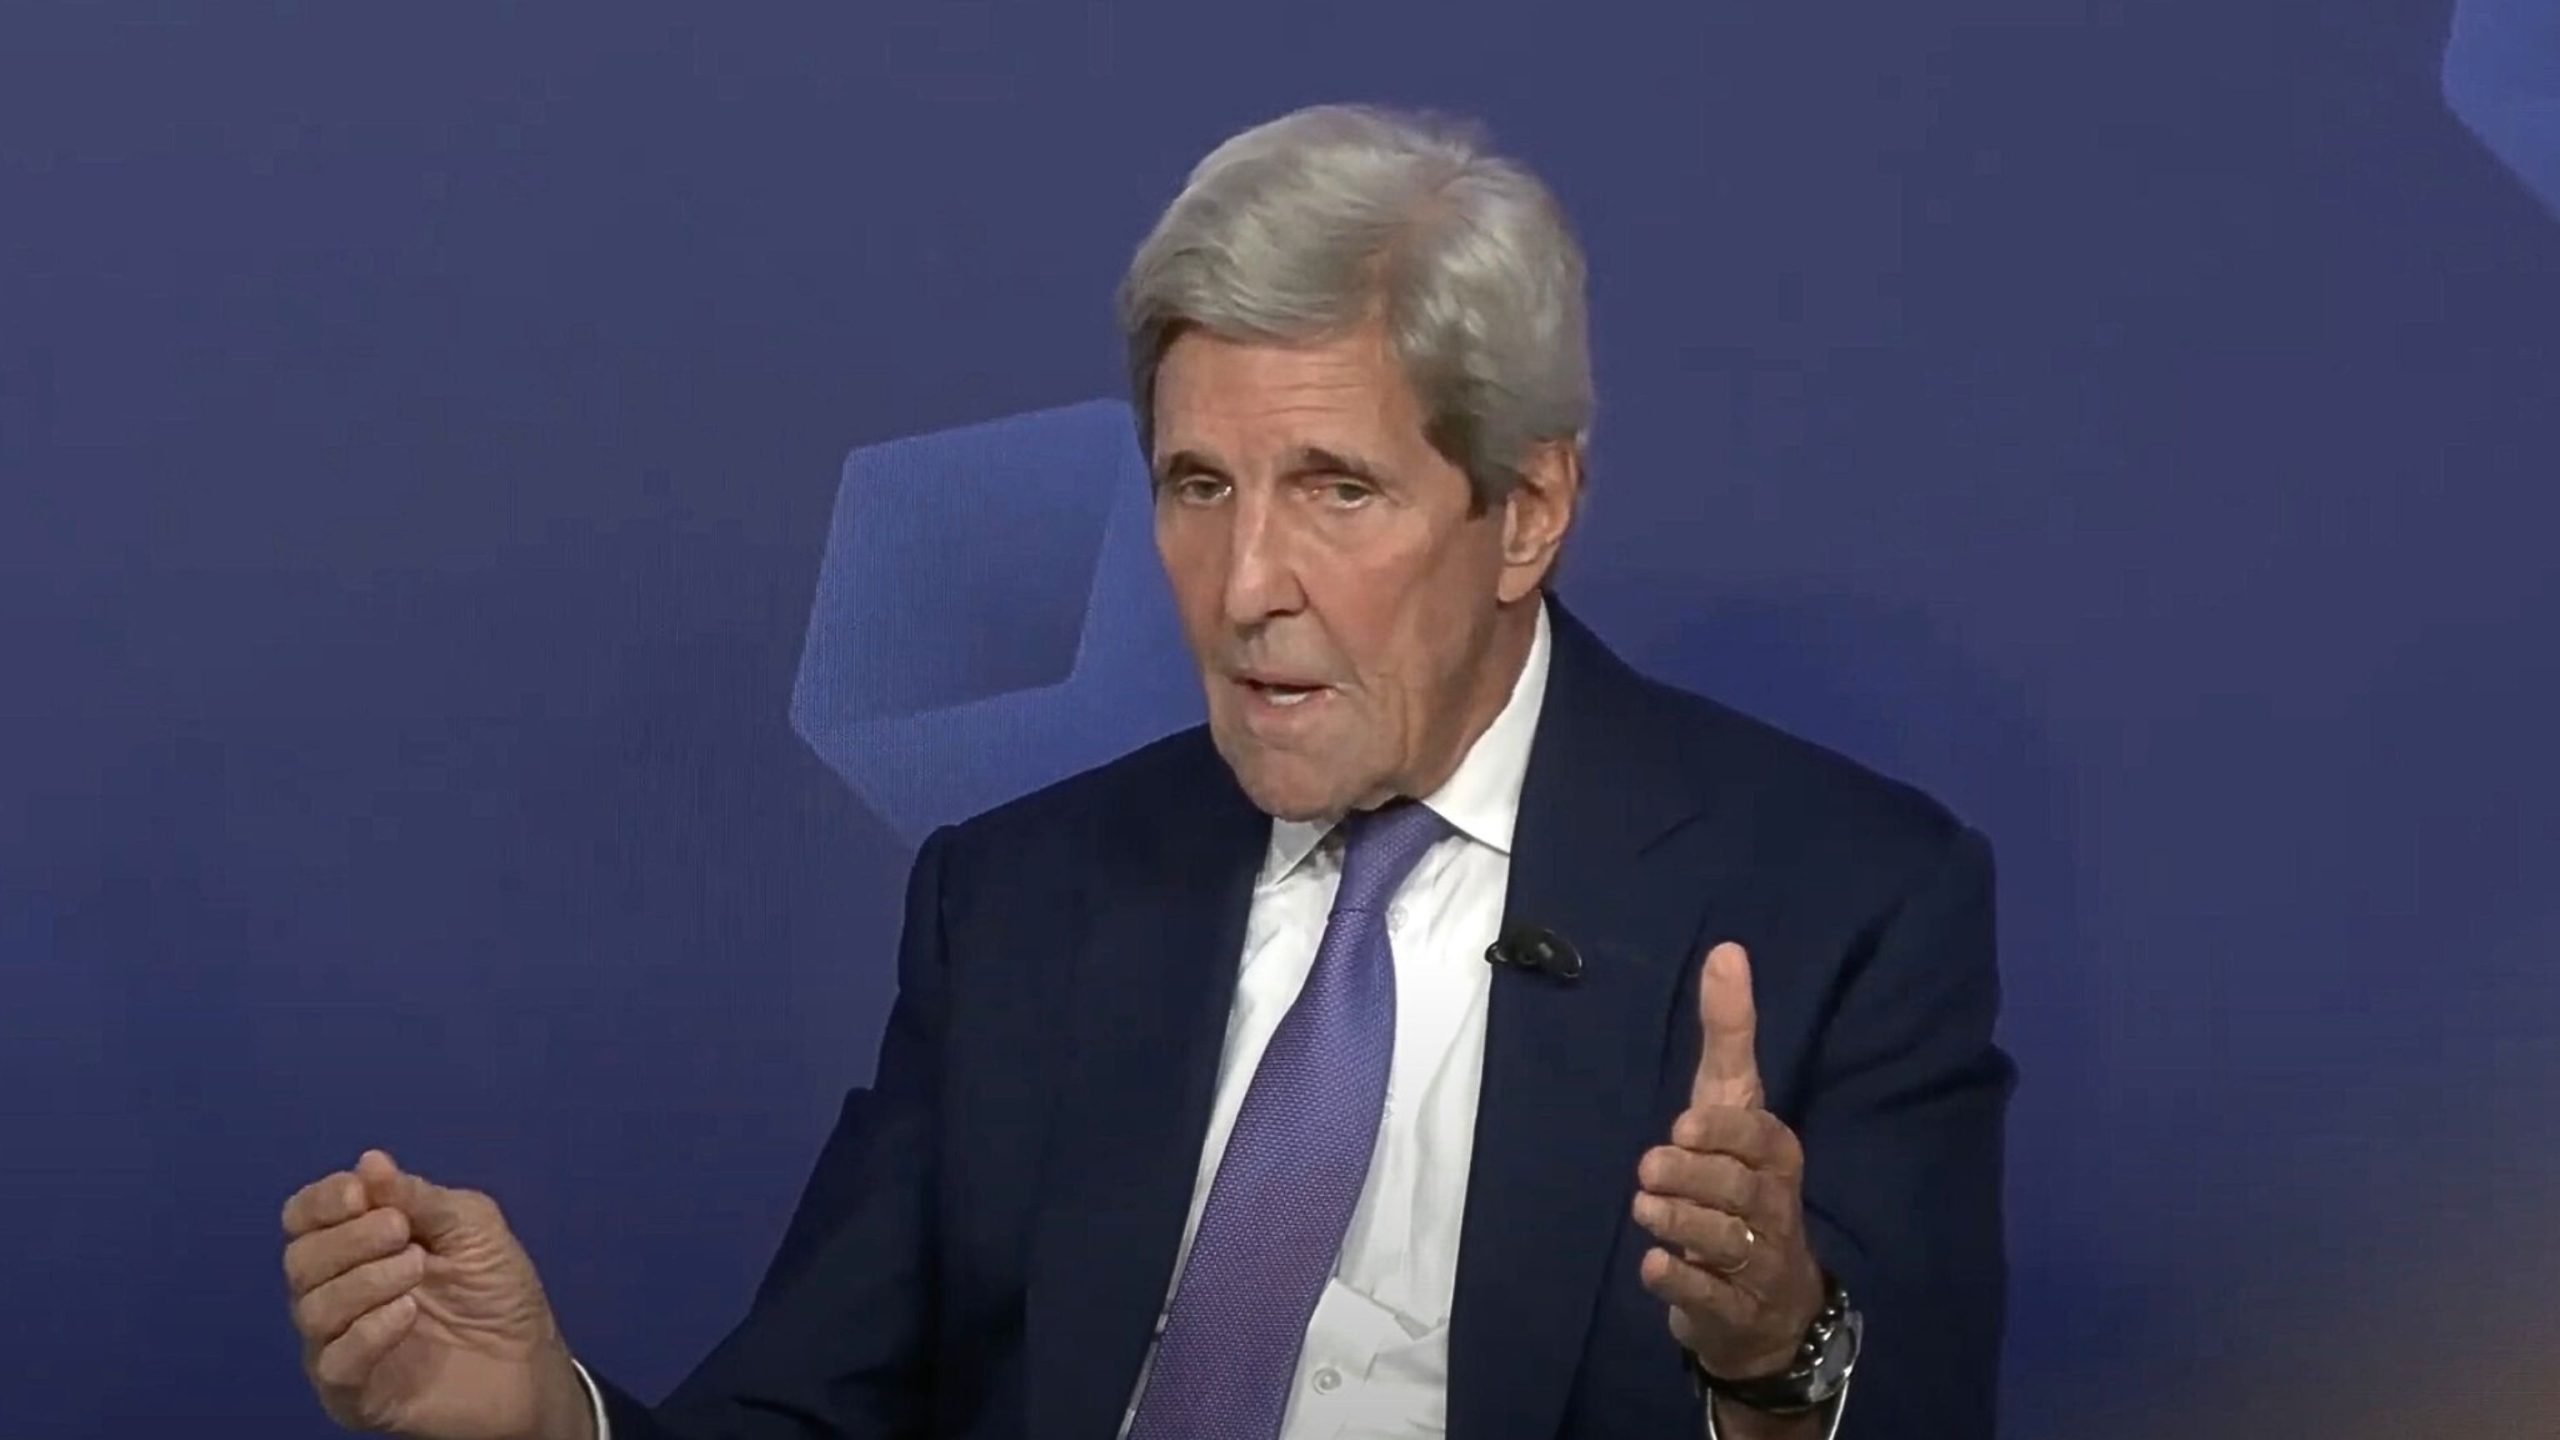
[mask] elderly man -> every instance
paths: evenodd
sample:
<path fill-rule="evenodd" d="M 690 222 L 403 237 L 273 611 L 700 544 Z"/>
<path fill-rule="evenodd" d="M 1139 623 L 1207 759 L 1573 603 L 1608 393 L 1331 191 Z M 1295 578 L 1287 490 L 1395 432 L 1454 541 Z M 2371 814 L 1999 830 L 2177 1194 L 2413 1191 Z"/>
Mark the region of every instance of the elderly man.
<path fill-rule="evenodd" d="M 1545 188 L 1461 135 L 1382 112 L 1325 107 L 1252 129 L 1207 156 L 1135 257 L 1120 298 L 1163 561 L 1206 690 L 1210 722 L 929 838 L 908 885 L 898 995 L 873 1086 L 848 1100 L 773 1279 L 735 1332 L 664 1405 L 651 1409 L 578 1366 L 495 1203 L 406 1173 L 377 1151 L 289 1200 L 285 1260 L 310 1380 L 341 1423 L 442 1440 L 722 1437 L 1655 1437 L 1989 1437 L 2002 1313 L 2001 1159 L 2012 1068 L 1992 1041 L 1997 1000 L 1987 848 L 1927 798 L 1623 666 L 1546 591 L 1578 502 L 1591 399 L 1581 254 Z"/>

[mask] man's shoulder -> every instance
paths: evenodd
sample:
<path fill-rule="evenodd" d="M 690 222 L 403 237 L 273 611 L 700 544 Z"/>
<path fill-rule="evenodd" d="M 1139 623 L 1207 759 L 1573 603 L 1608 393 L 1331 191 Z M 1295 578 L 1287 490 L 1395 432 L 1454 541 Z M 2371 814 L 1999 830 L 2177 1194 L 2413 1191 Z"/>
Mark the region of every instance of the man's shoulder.
<path fill-rule="evenodd" d="M 1068 854 L 1088 858 L 1133 834 L 1182 825 L 1184 814 L 1240 799 L 1205 726 L 1194 726 L 1162 737 L 1101 764 L 1067 776 L 945 828 L 945 844 L 959 851 L 997 850 L 1015 856 Z"/>
<path fill-rule="evenodd" d="M 1694 789 L 1702 810 L 1748 829 L 1758 840 L 1790 849 L 1802 844 L 1830 851 L 1846 848 L 1882 860 L 1900 856 L 1919 863 L 1942 852 L 1968 828 L 1947 804 L 1913 783 L 1886 774 L 1845 753 L 1711 697 L 1657 681 L 1647 681 L 1653 723 L 1664 735 L 1661 753 L 1679 756 L 1681 783 Z"/>
<path fill-rule="evenodd" d="M 1557 708 L 1553 730 L 1575 756 L 1564 763 L 1574 772 L 1658 811 L 1665 808 L 1707 823 L 1760 861 L 1780 864 L 1907 863 L 1910 856 L 1937 854 L 1966 829 L 1947 806 L 1909 782 L 1890 777 L 1841 751 L 1627 663 L 1568 612 L 1558 618 L 1548 706 Z"/>

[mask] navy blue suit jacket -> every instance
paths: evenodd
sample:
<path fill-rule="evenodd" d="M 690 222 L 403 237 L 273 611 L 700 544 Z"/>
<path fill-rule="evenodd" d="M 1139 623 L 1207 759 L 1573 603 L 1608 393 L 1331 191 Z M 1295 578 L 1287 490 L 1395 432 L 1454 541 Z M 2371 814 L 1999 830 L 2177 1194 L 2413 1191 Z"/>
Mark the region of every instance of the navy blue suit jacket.
<path fill-rule="evenodd" d="M 1495 974 L 1450 1339 L 1448 1425 L 1453 1440 L 1698 1436 L 1701 1408 L 1639 1262 L 1650 1240 L 1629 1218 L 1638 1160 L 1683 1109 L 1702 1043 L 1693 999 L 1703 952 L 1729 938 L 1750 949 L 1768 1103 L 1803 1138 L 1810 1237 L 1869 1317 L 1843 1434 L 1866 1440 L 1980 1440 L 1991 1435 L 2003 1314 L 2002 1157 L 2012 1068 L 1992 1039 L 1997 1007 L 1990 862 L 1984 842 L 1925 797 L 1703 699 L 1643 679 L 1555 605 L 1550 682 L 1522 793 L 1506 915 L 1555 928 L 1582 949 L 1587 972 L 1573 985 L 1507 968 Z M 616 1440 L 935 1436 L 1108 1440 L 1116 1431 L 1169 1283 L 1206 1128 L 1249 900 L 1269 829 L 1198 729 L 931 836 L 908 883 L 898 997 L 871 1088 L 850 1095 L 764 1288 L 739 1328 L 654 1412 L 605 1384 Z"/>

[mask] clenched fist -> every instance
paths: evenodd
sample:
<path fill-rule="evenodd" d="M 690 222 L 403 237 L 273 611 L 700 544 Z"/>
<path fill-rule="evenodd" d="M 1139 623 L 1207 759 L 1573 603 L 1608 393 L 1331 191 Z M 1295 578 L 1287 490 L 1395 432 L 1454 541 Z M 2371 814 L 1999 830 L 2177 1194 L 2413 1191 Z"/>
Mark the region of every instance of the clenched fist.
<path fill-rule="evenodd" d="M 408 1175 L 385 1153 L 370 1150 L 352 1172 L 338 1172 L 301 1189 L 284 1206 L 284 1266 L 306 1372 L 327 1414 L 344 1427 L 429 1440 L 592 1440 L 593 1414 L 531 1262 L 489 1197 Z"/>

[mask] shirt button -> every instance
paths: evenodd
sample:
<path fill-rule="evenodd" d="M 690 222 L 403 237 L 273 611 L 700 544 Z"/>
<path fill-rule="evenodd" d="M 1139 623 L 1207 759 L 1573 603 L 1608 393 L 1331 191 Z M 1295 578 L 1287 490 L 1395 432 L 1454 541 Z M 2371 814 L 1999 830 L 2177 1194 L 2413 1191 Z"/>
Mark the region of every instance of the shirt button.
<path fill-rule="evenodd" d="M 1317 1370 L 1313 1377 L 1313 1388 L 1320 1393 L 1330 1394 L 1338 1389 L 1343 1380 L 1338 1370 L 1329 1366 Z"/>
<path fill-rule="evenodd" d="M 1390 906 L 1387 918 L 1390 931 L 1401 931 L 1407 919 L 1407 910 L 1401 903 Z"/>

